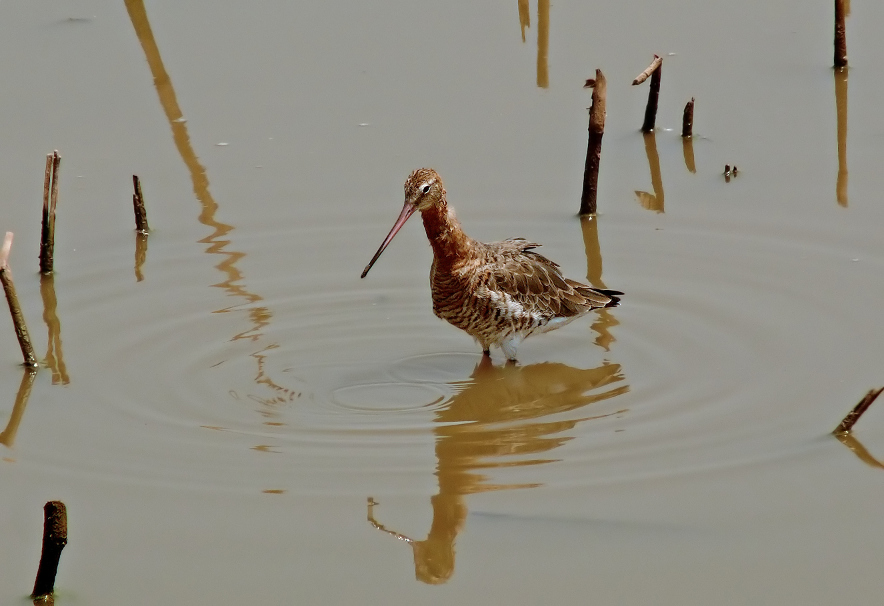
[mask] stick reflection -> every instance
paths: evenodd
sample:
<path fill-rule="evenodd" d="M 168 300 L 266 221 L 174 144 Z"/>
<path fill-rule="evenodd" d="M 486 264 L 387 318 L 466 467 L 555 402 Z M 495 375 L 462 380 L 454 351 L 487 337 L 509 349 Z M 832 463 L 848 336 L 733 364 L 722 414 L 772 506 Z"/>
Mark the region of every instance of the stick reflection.
<path fill-rule="evenodd" d="M 134 271 L 137 283 L 144 280 L 144 276 L 142 270 L 143 265 L 146 260 L 146 256 L 148 248 L 148 234 L 135 231 L 135 254 Z"/>
<path fill-rule="evenodd" d="M 689 172 L 696 173 L 693 144 L 693 137 L 682 137 L 683 147 L 683 152 L 685 165 Z"/>
<path fill-rule="evenodd" d="M 874 468 L 884 469 L 884 465 L 869 453 L 867 449 L 856 439 L 852 433 L 839 433 L 834 436 L 861 460 L 861 461 Z"/>
<path fill-rule="evenodd" d="M 641 191 L 634 191 L 640 204 L 646 209 L 655 211 L 660 213 L 664 213 L 664 195 L 659 156 L 657 150 L 655 133 L 654 131 L 643 133 L 645 148 L 650 170 L 653 194 Z"/>
<path fill-rule="evenodd" d="M 548 60 L 549 38 L 550 0 L 538 0 L 538 15 L 536 81 L 536 85 L 541 88 L 549 88 Z M 526 42 L 525 29 L 530 27 L 529 0 L 518 0 L 518 10 L 522 42 Z"/>
<path fill-rule="evenodd" d="M 581 216 L 581 225 L 587 261 L 587 278 L 591 286 L 602 289 L 608 288 L 602 280 L 602 260 L 598 234 L 598 216 Z M 610 351 L 610 346 L 615 340 L 609 329 L 619 325 L 618 321 L 609 309 L 601 309 L 596 312 L 597 318 L 590 328 L 598 334 L 595 343 L 606 351 Z"/>
<path fill-rule="evenodd" d="M 237 263 L 246 253 L 227 249 L 232 240 L 224 238 L 235 228 L 216 219 L 218 205 L 209 191 L 209 182 L 205 169 L 201 164 L 191 144 L 186 124 L 170 78 L 166 71 L 144 7 L 143 0 L 125 0 L 127 10 L 151 71 L 160 102 L 169 123 L 175 144 L 190 174 L 194 193 L 201 206 L 201 211 L 198 217 L 199 222 L 213 230 L 211 234 L 198 242 L 208 245 L 205 252 L 222 257 L 215 267 L 225 276 L 223 281 L 212 286 L 222 289 L 230 296 L 238 298 L 241 302 L 214 312 L 224 313 L 246 309 L 250 325 L 247 329 L 233 336 L 232 341 L 243 339 L 255 341 L 263 336 L 263 330 L 270 322 L 273 313 L 265 306 L 254 305 L 263 300 L 261 296 L 248 290 L 243 284 L 244 276 L 237 267 Z M 257 384 L 270 386 L 277 394 L 285 388 L 280 388 L 265 375 L 263 367 L 259 367 Z M 136 255 L 136 276 L 140 275 L 140 264 Z M 275 400 L 255 397 L 258 401 L 266 403 Z M 262 349 L 259 353 L 274 348 L 269 346 Z M 260 363 L 264 357 L 258 357 Z"/>
<path fill-rule="evenodd" d="M 37 372 L 37 368 L 25 367 L 18 391 L 16 397 L 12 413 L 5 429 L 0 434 L 0 443 L 9 448 L 13 447 L 18 429 L 30 396 L 31 391 Z"/>
<path fill-rule="evenodd" d="M 838 173 L 836 187 L 836 198 L 839 205 L 846 208 L 848 204 L 847 136 L 848 124 L 848 68 L 835 68 L 834 73 L 837 120 Z"/>
<path fill-rule="evenodd" d="M 387 528 L 375 519 L 375 500 L 368 498 L 368 520 L 373 526 L 411 545 L 413 551 L 416 579 L 429 584 L 443 584 L 453 575 L 455 564 L 455 540 L 465 523 L 467 512 L 464 496 L 482 492 L 540 487 L 542 482 L 512 483 L 492 483 L 484 471 L 495 469 L 548 464 L 559 460 L 551 452 L 574 437 L 567 433 L 581 423 L 625 413 L 621 410 L 593 416 L 561 419 L 566 413 L 621 395 L 629 390 L 619 364 L 605 363 L 598 367 L 584 370 L 557 363 L 542 363 L 520 367 L 513 365 L 495 366 L 484 356 L 468 380 L 452 384 L 458 391 L 436 415 L 435 422 L 438 492 L 431 500 L 434 518 L 425 540 L 415 540 Z"/>
<path fill-rule="evenodd" d="M 61 335 L 61 326 L 57 314 L 57 300 L 55 291 L 53 274 L 41 274 L 40 279 L 40 290 L 44 308 L 43 319 L 47 327 L 48 338 L 47 351 L 44 362 L 52 373 L 52 385 L 60 384 L 65 385 L 70 384 L 70 378 L 68 374 L 64 360 Z"/>

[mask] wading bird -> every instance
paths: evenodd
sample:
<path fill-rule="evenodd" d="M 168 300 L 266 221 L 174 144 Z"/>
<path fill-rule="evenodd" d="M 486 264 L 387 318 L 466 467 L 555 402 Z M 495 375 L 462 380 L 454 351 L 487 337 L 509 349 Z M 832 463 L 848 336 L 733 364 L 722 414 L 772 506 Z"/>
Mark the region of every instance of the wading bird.
<path fill-rule="evenodd" d="M 404 207 L 389 233 L 361 275 L 363 279 L 397 233 L 415 211 L 421 212 L 425 230 L 434 254 L 430 278 L 434 314 L 475 337 L 488 357 L 492 345 L 500 347 L 509 361 L 515 361 L 518 346 L 526 337 L 559 328 L 593 309 L 617 306 L 622 292 L 595 288 L 563 277 L 558 265 L 533 250 L 540 245 L 519 237 L 498 242 L 484 243 L 474 240 L 465 234 L 448 203 L 441 177 L 432 169 L 422 168 L 413 172 L 406 181 Z"/>

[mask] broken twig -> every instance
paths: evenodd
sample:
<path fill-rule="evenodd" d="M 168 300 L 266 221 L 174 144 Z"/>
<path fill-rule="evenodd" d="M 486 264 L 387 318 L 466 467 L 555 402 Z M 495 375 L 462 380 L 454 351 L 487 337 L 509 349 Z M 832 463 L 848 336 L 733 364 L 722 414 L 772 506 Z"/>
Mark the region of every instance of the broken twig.
<path fill-rule="evenodd" d="M 642 83 L 650 77 L 655 70 L 661 66 L 662 62 L 662 58 L 655 54 L 654 59 L 647 69 L 646 69 L 633 80 L 632 84 L 633 86 L 638 85 Z"/>

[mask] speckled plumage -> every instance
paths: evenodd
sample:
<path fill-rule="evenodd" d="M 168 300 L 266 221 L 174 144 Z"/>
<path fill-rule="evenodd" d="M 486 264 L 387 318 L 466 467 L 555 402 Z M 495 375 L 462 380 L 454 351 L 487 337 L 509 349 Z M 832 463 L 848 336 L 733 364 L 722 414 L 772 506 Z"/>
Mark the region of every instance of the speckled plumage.
<path fill-rule="evenodd" d="M 533 250 L 540 245 L 521 238 L 509 239 L 501 242 L 483 243 L 472 239 L 464 233 L 447 201 L 441 178 L 433 169 L 422 168 L 412 172 L 405 184 L 405 204 L 399 217 L 385 240 L 363 273 L 364 277 L 396 233 L 415 210 L 421 210 L 425 230 L 434 254 L 430 278 L 434 314 L 475 337 L 487 355 L 492 345 L 501 347 L 509 360 L 515 360 L 517 347 L 528 336 L 553 330 L 594 309 L 617 306 L 621 292 L 598 289 L 563 277 L 558 265 Z"/>

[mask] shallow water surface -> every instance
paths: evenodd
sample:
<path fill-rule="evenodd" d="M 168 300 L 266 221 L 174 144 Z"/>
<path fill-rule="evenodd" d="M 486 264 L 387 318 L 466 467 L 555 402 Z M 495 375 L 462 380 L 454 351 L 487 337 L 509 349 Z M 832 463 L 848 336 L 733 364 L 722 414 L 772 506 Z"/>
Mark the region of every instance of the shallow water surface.
<path fill-rule="evenodd" d="M 714 7 L 679 1 L 662 5 L 552 6 L 550 2 L 422 7 L 404 2 L 212 7 L 204 3 L 80 2 L 54 6 L 0 4 L 5 146 L 0 146 L 0 229 L 16 231 L 11 267 L 42 365 L 36 374 L 21 370 L 11 326 L 0 339 L 0 515 L 5 531 L 0 557 L 2 603 L 24 603 L 39 559 L 41 506 L 52 498 L 67 503 L 70 529 L 57 580 L 58 604 L 146 603 L 564 603 L 761 604 L 873 602 L 884 541 L 877 505 L 883 496 L 884 414 L 873 406 L 852 436 L 837 439 L 828 433 L 870 387 L 884 385 L 881 321 L 884 263 L 876 166 L 884 148 L 877 64 L 881 7 L 856 6 L 849 22 L 850 71 L 832 74 L 830 4 Z M 596 312 L 521 345 L 519 365 L 483 360 L 471 338 L 432 316 L 427 276 L 432 255 L 415 216 L 363 281 L 358 276 L 400 209 L 402 180 L 421 164 L 438 168 L 467 233 L 483 241 L 528 236 L 572 278 L 626 292 L 621 307 Z M 598 217 L 577 219 L 589 94 L 580 87 L 598 66 L 609 78 Z M 42 157 L 56 147 L 63 156 L 54 276 L 36 275 Z M 638 132 L 647 90 L 629 85 L 655 52 L 665 58 L 658 127 L 650 136 Z M 142 177 L 152 234 L 131 233 L 131 174 Z M 681 107 L 695 96 L 695 139 L 680 139 Z M 724 164 L 739 165 L 739 175 L 724 179 Z"/>

